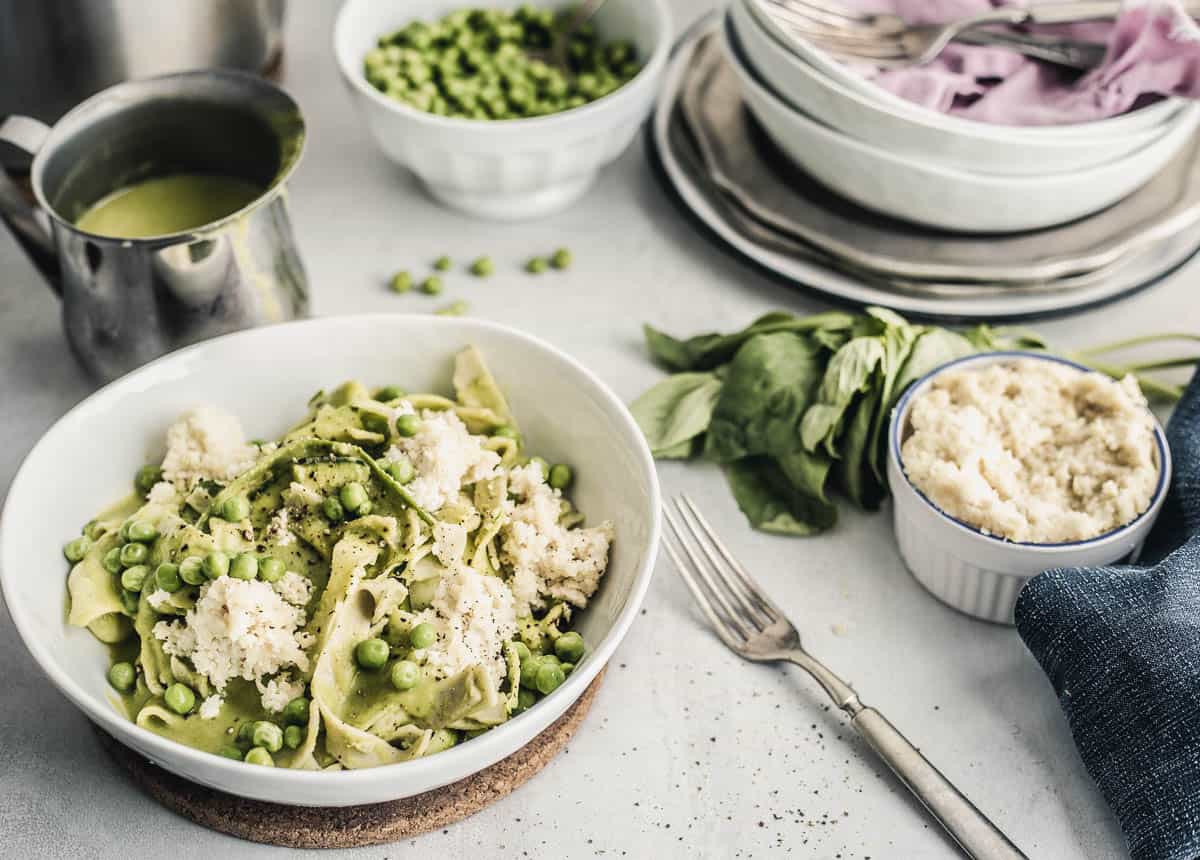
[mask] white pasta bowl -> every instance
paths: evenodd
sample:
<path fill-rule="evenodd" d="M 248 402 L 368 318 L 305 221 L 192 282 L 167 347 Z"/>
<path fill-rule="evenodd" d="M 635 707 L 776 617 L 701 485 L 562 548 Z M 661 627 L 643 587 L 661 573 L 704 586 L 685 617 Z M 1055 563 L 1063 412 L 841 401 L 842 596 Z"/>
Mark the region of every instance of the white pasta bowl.
<path fill-rule="evenodd" d="M 767 134 L 788 157 L 828 188 L 868 209 L 922 225 L 957 232 L 1003 233 L 1039 229 L 1075 220 L 1116 203 L 1148 182 L 1188 143 L 1200 122 L 1200 105 L 1186 106 L 1182 119 L 1152 143 L 1104 164 L 1077 170 L 1018 176 L 1003 176 L 945 166 L 934 160 L 895 153 L 884 140 L 869 143 L 827 126 L 783 101 L 759 80 L 727 22 L 722 31 L 725 52 L 739 80 L 747 106 Z"/>
<path fill-rule="evenodd" d="M 433 115 L 387 97 L 365 79 L 362 60 L 380 37 L 418 19 L 432 20 L 464 7 L 463 0 L 346 0 L 338 15 L 334 32 L 334 53 L 345 84 L 377 144 L 389 158 L 414 172 L 437 200 L 469 214 L 503 221 L 543 216 L 569 205 L 591 186 L 603 166 L 616 159 L 628 146 L 652 107 L 670 49 L 672 33 L 666 0 L 608 0 L 593 20 L 603 39 L 630 39 L 636 47 L 644 68 L 629 82 L 611 94 L 578 108 L 537 118 L 497 121 L 479 121 Z M 517 0 L 502 0 L 493 5 L 503 8 L 518 6 Z M 567 5 L 566 0 L 549 0 L 550 7 Z"/>
<path fill-rule="evenodd" d="M 336 806 L 381 802 L 413 795 L 465 778 L 519 750 L 559 717 L 579 697 L 612 655 L 638 613 L 652 574 L 660 530 L 660 493 L 651 454 L 626 407 L 598 378 L 566 354 L 526 334 L 489 322 L 413 315 L 377 314 L 311 320 L 234 333 L 170 354 L 102 388 L 62 417 L 33 448 L 16 474 L 0 519 L 0 582 L 8 608 L 25 645 L 51 681 L 100 728 L 159 765 L 186 778 L 232 794 L 286 804 Z M 531 447 L 551 459 L 573 464 L 577 478 L 571 496 L 592 522 L 613 521 L 616 535 L 609 568 L 592 603 L 575 618 L 590 650 L 562 686 L 530 709 L 485 734 L 440 753 L 398 764 L 352 771 L 314 772 L 250 766 L 170 741 L 135 725 L 118 711 L 105 679 L 109 655 L 87 630 L 68 627 L 65 616 L 67 566 L 60 549 L 96 511 L 126 494 L 137 467 L 162 455 L 165 428 L 185 410 L 207 402 L 238 414 L 251 437 L 282 434 L 316 389 L 353 378 L 377 384 L 401 383 L 411 390 L 446 390 L 455 351 L 469 344 L 477 345 L 506 393 Z"/>
<path fill-rule="evenodd" d="M 1146 510 L 1132 522 L 1097 537 L 1082 541 L 1040 544 L 1015 542 L 987 534 L 974 526 L 958 520 L 937 507 L 910 481 L 902 465 L 901 447 L 909 428 L 909 414 L 913 401 L 927 389 L 935 378 L 949 369 L 977 368 L 1018 358 L 1062 363 L 1086 371 L 1080 364 L 1034 352 L 1000 352 L 972 356 L 947 363 L 912 384 L 892 413 L 888 437 L 887 476 L 893 499 L 894 529 L 902 558 L 916 580 L 941 601 L 971 616 L 998 623 L 1013 624 L 1013 612 L 1020 590 L 1029 579 L 1048 569 L 1111 564 L 1135 556 L 1153 526 L 1167 494 L 1172 466 L 1164 429 L 1155 421 L 1159 475 L 1152 499 Z"/>
<path fill-rule="evenodd" d="M 1017 126 L 978 122 L 960 117 L 943 114 L 907 100 L 879 86 L 850 66 L 840 61 L 803 39 L 790 39 L 780 22 L 766 15 L 754 13 L 748 8 L 757 0 L 733 0 L 755 18 L 762 30 L 778 42 L 794 45 L 799 59 L 814 69 L 822 78 L 831 81 L 915 122 L 924 123 L 967 134 L 989 135 L 997 144 L 1068 139 L 1087 144 L 1106 138 L 1117 138 L 1151 129 L 1166 121 L 1184 104 L 1184 99 L 1167 98 L 1121 115 L 1089 122 L 1047 126 Z"/>
<path fill-rule="evenodd" d="M 1171 109 L 1162 122 L 1121 134 L 1099 134 L 1079 137 L 1054 134 L 1055 127 L 1042 128 L 1042 134 L 1016 135 L 1003 126 L 965 120 L 912 106 L 909 110 L 855 89 L 796 56 L 758 21 L 745 2 L 733 2 L 728 9 L 730 23 L 751 66 L 778 97 L 821 122 L 864 142 L 885 142 L 891 152 L 921 158 L 947 167 L 1000 175 L 1041 175 L 1100 165 L 1136 151 L 1157 140 L 1186 117 L 1174 101 L 1168 103 Z"/>

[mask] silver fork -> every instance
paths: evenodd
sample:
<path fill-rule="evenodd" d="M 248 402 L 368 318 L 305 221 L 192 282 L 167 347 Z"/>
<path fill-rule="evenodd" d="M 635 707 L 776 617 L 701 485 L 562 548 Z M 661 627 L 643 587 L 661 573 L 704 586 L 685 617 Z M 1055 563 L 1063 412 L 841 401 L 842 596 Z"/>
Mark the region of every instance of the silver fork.
<path fill-rule="evenodd" d="M 863 60 L 882 67 L 922 65 L 935 59 L 953 40 L 978 45 L 1000 45 L 1029 56 L 1080 69 L 1092 69 L 1104 58 L 1105 45 L 1061 38 L 983 29 L 995 25 L 1055 24 L 1115 18 L 1120 10 L 1120 0 L 1098 0 L 1002 7 L 939 25 L 908 25 L 896 16 L 854 12 L 832 0 L 749 0 L 751 12 L 770 18 L 786 32 L 798 36 L 839 58 Z M 1196 4 L 1190 1 L 1185 7 L 1194 14 Z"/>
<path fill-rule="evenodd" d="M 722 641 L 741 658 L 756 662 L 790 662 L 802 668 L 822 687 L 833 703 L 849 717 L 852 726 L 960 846 L 966 856 L 980 860 L 1027 860 L 1026 856 L 925 758 L 918 750 L 874 708 L 864 706 L 851 686 L 804 650 L 798 631 L 729 552 L 691 500 L 685 495 L 674 498 L 675 511 L 664 504 L 664 512 L 674 542 L 663 540 L 665 550 Z"/>

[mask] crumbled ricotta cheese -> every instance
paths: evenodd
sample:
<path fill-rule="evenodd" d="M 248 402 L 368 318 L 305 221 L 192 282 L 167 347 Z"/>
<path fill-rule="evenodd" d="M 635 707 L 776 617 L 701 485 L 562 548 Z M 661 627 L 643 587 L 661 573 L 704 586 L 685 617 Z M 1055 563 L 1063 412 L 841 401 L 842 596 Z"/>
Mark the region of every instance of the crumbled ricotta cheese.
<path fill-rule="evenodd" d="M 429 608 L 418 614 L 418 620 L 430 623 L 438 633 L 437 641 L 430 648 L 412 652 L 414 656 L 447 677 L 474 665 L 481 665 L 488 669 L 496 684 L 505 674 L 503 646 L 516 635 L 517 627 L 513 596 L 508 586 L 498 577 L 479 573 L 463 564 L 443 573 Z"/>
<path fill-rule="evenodd" d="M 467 529 L 464 525 L 439 521 L 433 525 L 433 542 L 432 553 L 439 562 L 446 567 L 453 567 L 461 564 L 466 550 L 467 540 Z"/>
<path fill-rule="evenodd" d="M 279 580 L 272 584 L 273 589 L 288 603 L 300 607 L 306 606 L 311 596 L 312 581 L 293 571 L 287 571 Z"/>
<path fill-rule="evenodd" d="M 200 407 L 186 414 L 168 429 L 166 436 L 167 452 L 162 463 L 164 478 L 179 487 L 187 487 L 203 478 L 225 483 L 250 468 L 259 455 L 256 447 L 247 443 L 238 417 L 214 407 Z"/>
<path fill-rule="evenodd" d="M 547 485 L 541 468 L 533 463 L 510 471 L 510 489 L 517 499 L 508 512 L 510 520 L 501 530 L 500 559 L 513 570 L 510 582 L 519 615 L 529 614 L 531 609 L 544 607 L 547 598 L 563 600 L 582 609 L 598 588 L 600 579 L 607 567 L 609 550 L 614 534 L 612 524 L 607 522 L 590 529 L 566 529 L 559 522 L 562 509 L 561 493 Z"/>
<path fill-rule="evenodd" d="M 294 543 L 295 537 L 291 532 L 289 526 L 290 512 L 288 507 L 283 506 L 271 518 L 267 525 L 264 537 L 271 542 L 281 546 L 286 546 Z"/>
<path fill-rule="evenodd" d="M 264 683 L 260 680 L 255 683 L 261 695 L 261 704 L 265 710 L 276 713 L 281 712 L 291 700 L 300 696 L 304 693 L 305 685 L 303 681 L 295 680 L 285 674 Z"/>
<path fill-rule="evenodd" d="M 171 605 L 171 594 L 162 588 L 158 588 L 147 596 L 147 601 L 151 608 L 160 613 L 167 607 Z"/>
<path fill-rule="evenodd" d="M 285 504 L 302 508 L 321 504 L 323 500 L 321 494 L 314 489 L 304 484 L 292 481 L 282 494 L 282 499 Z"/>
<path fill-rule="evenodd" d="M 214 719 L 219 715 L 224 699 L 220 694 L 213 694 L 203 700 L 198 710 L 198 713 L 201 719 L 208 720 Z"/>
<path fill-rule="evenodd" d="M 285 601 L 270 584 L 258 580 L 246 581 L 223 576 L 201 586 L 199 599 L 182 621 L 160 621 L 153 628 L 154 636 L 161 640 L 165 654 L 189 659 L 197 672 L 206 676 L 218 691 L 223 691 L 230 680 L 236 678 L 258 681 L 291 665 L 306 671 L 310 663 L 304 649 L 313 645 L 313 637 L 301 630 L 305 620 L 304 610 Z"/>
<path fill-rule="evenodd" d="M 1056 362 L 1024 359 L 973 369 L 954 370 L 938 375 L 910 407 L 908 434 L 901 448 L 901 464 L 912 483 L 943 511 L 990 534 L 1015 541 L 1045 543 L 1088 540 L 1130 522 L 1149 507 L 1159 476 L 1153 419 L 1135 380 L 1129 377 L 1120 382 L 1098 373 L 1086 373 Z"/>
<path fill-rule="evenodd" d="M 407 457 L 414 467 L 416 476 L 407 488 L 419 506 L 429 511 L 439 511 L 447 502 L 457 498 L 463 485 L 492 477 L 500 461 L 499 455 L 483 447 L 483 437 L 471 435 L 465 425 L 454 412 L 425 410 L 422 415 L 421 427 L 413 437 L 398 437 L 386 456 L 389 461 Z"/>
<path fill-rule="evenodd" d="M 149 502 L 157 504 L 172 504 L 178 501 L 178 491 L 174 485 L 167 481 L 159 481 L 151 487 L 147 497 Z"/>

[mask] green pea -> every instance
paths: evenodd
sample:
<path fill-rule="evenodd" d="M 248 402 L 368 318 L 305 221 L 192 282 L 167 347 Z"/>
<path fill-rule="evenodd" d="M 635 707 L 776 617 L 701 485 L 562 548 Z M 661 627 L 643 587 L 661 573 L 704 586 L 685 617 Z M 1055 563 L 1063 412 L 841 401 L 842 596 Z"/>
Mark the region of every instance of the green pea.
<path fill-rule="evenodd" d="M 561 668 L 565 675 L 570 675 L 573 671 L 575 667 L 575 664 L 571 662 L 564 662 L 561 664 Z"/>
<path fill-rule="evenodd" d="M 381 668 L 387 661 L 390 655 L 390 648 L 387 642 L 378 638 L 373 638 L 360 641 L 354 650 L 355 659 L 359 666 L 365 669 L 374 670 Z"/>
<path fill-rule="evenodd" d="M 117 574 L 122 570 L 122 565 L 120 560 L 121 552 L 121 547 L 113 547 L 104 554 L 102 561 L 102 565 L 109 573 Z"/>
<path fill-rule="evenodd" d="M 439 271 L 448 271 L 452 266 L 452 260 L 447 256 L 443 255 L 436 259 L 433 264 L 433 268 Z"/>
<path fill-rule="evenodd" d="M 195 692 L 188 686 L 181 683 L 174 683 L 167 687 L 163 695 L 164 702 L 171 711 L 181 715 L 187 715 L 194 709 L 196 701 Z"/>
<path fill-rule="evenodd" d="M 299 748 L 303 742 L 305 737 L 305 733 L 303 729 L 296 725 L 289 725 L 284 729 L 283 736 L 283 743 L 288 749 L 295 750 Z"/>
<path fill-rule="evenodd" d="M 249 764 L 271 767 L 274 767 L 274 761 L 269 751 L 264 748 L 259 746 L 255 746 L 246 753 L 244 761 Z"/>
<path fill-rule="evenodd" d="M 530 464 L 538 466 L 544 481 L 549 477 L 550 465 L 547 460 L 539 456 L 536 456 L 530 459 Z"/>
<path fill-rule="evenodd" d="M 532 656 L 530 649 L 524 642 L 517 641 L 513 643 L 513 649 L 517 656 L 519 662 L 522 663 L 527 660 Z"/>
<path fill-rule="evenodd" d="M 284 720 L 289 724 L 299 726 L 306 726 L 310 718 L 311 707 L 309 699 L 302 696 L 293 699 L 287 703 L 282 713 Z"/>
<path fill-rule="evenodd" d="M 402 398 L 406 395 L 405 389 L 395 385 L 389 385 L 381 388 L 375 393 L 374 398 L 380 402 L 389 403 Z"/>
<path fill-rule="evenodd" d="M 230 567 L 230 559 L 225 553 L 218 550 L 214 550 L 205 556 L 202 565 L 203 570 L 207 578 L 214 580 L 229 573 Z"/>
<path fill-rule="evenodd" d="M 411 413 L 407 413 L 398 416 L 395 421 L 396 431 L 398 435 L 406 438 L 415 436 L 419 431 L 421 427 L 421 419 L 415 414 Z"/>
<path fill-rule="evenodd" d="M 357 517 L 364 517 L 369 515 L 373 509 L 373 505 L 369 500 L 362 503 L 362 505 L 353 513 Z"/>
<path fill-rule="evenodd" d="M 120 581 L 123 588 L 132 593 L 140 593 L 150 573 L 149 568 L 145 565 L 135 565 L 124 570 L 120 577 Z"/>
<path fill-rule="evenodd" d="M 388 466 L 388 472 L 399 484 L 406 484 L 412 481 L 415 477 L 415 469 L 411 461 L 406 458 L 401 458 L 391 462 Z"/>
<path fill-rule="evenodd" d="M 556 464 L 549 470 L 548 483 L 552 488 L 560 490 L 565 490 L 569 487 L 573 480 L 573 472 L 570 466 L 565 464 Z"/>
<path fill-rule="evenodd" d="M 518 692 L 518 699 L 517 706 L 514 713 L 521 713 L 533 706 L 536 702 L 536 694 L 530 689 L 523 687 Z"/>
<path fill-rule="evenodd" d="M 281 749 L 283 741 L 283 732 L 280 726 L 268 721 L 259 721 L 254 723 L 251 735 L 251 742 L 254 746 L 263 748 L 272 753 L 277 752 Z"/>
<path fill-rule="evenodd" d="M 521 661 L 520 668 L 520 686 L 531 689 L 536 689 L 536 676 L 541 664 L 540 658 L 530 657 Z"/>
<path fill-rule="evenodd" d="M 571 265 L 572 259 L 571 252 L 565 248 L 560 248 L 555 251 L 550 260 L 550 264 L 556 269 L 562 270 L 567 268 Z"/>
<path fill-rule="evenodd" d="M 142 467 L 136 472 L 134 481 L 136 489 L 143 495 L 147 494 L 154 485 L 163 479 L 163 472 L 160 466 L 153 464 L 149 464 Z"/>
<path fill-rule="evenodd" d="M 545 257 L 534 257 L 527 261 L 525 268 L 528 273 L 535 274 L 539 274 L 544 273 L 548 268 L 549 264 Z"/>
<path fill-rule="evenodd" d="M 127 693 L 134 689 L 136 682 L 136 672 L 134 666 L 129 662 L 122 661 L 112 664 L 107 672 L 107 682 L 117 691 Z"/>
<path fill-rule="evenodd" d="M 435 311 L 435 315 L 450 317 L 466 315 L 469 311 L 470 307 L 469 303 L 463 300 L 457 300 Z"/>
<path fill-rule="evenodd" d="M 364 486 L 358 482 L 349 482 L 341 487 L 339 491 L 339 499 L 344 509 L 351 512 L 357 512 L 368 500 L 368 495 Z"/>
<path fill-rule="evenodd" d="M 552 665 L 560 665 L 561 662 L 555 654 L 547 653 L 537 658 L 540 663 L 548 663 Z"/>
<path fill-rule="evenodd" d="M 183 583 L 179 571 L 179 566 L 169 562 L 159 564 L 155 571 L 155 581 L 158 588 L 172 593 L 180 589 Z"/>
<path fill-rule="evenodd" d="M 235 745 L 228 744 L 220 747 L 217 752 L 217 755 L 234 760 L 239 761 L 243 761 L 243 752 Z"/>
<path fill-rule="evenodd" d="M 128 543 L 121 547 L 119 558 L 122 565 L 126 567 L 135 566 L 143 563 L 149 558 L 149 550 L 144 544 L 138 543 Z"/>
<path fill-rule="evenodd" d="M 86 535 L 73 539 L 63 546 L 63 553 L 67 560 L 72 563 L 77 563 L 83 559 L 91 549 L 92 542 Z"/>
<path fill-rule="evenodd" d="M 585 651 L 585 645 L 582 636 L 576 632 L 570 631 L 559 636 L 554 643 L 554 649 L 557 656 L 564 661 L 575 663 L 581 659 Z"/>
<path fill-rule="evenodd" d="M 238 741 L 247 745 L 251 745 L 251 739 L 256 723 L 253 721 L 248 721 L 241 724 L 238 729 L 237 738 Z"/>
<path fill-rule="evenodd" d="M 265 582 L 272 583 L 279 581 L 286 571 L 284 563 L 278 559 L 271 557 L 260 559 L 258 569 L 258 577 Z"/>
<path fill-rule="evenodd" d="M 133 617 L 137 615 L 139 608 L 139 603 L 140 599 L 139 594 L 122 589 L 120 593 L 120 599 L 127 614 Z"/>
<path fill-rule="evenodd" d="M 443 285 L 441 279 L 437 276 L 429 276 L 421 282 L 419 288 L 421 292 L 427 295 L 439 295 L 443 290 Z"/>
<path fill-rule="evenodd" d="M 97 540 L 104 533 L 104 529 L 101 523 L 94 519 L 85 524 L 82 530 L 83 535 L 93 541 Z"/>
<path fill-rule="evenodd" d="M 230 497 L 224 500 L 220 507 L 219 516 L 223 519 L 229 522 L 240 522 L 248 517 L 251 511 L 251 506 L 249 500 L 244 496 L 239 495 Z"/>
<path fill-rule="evenodd" d="M 399 271 L 393 275 L 389 282 L 389 288 L 394 292 L 400 294 L 406 293 L 410 291 L 413 285 L 413 280 L 409 271 Z"/>
<path fill-rule="evenodd" d="M 393 665 L 390 672 L 390 679 L 392 686 L 401 691 L 410 689 L 418 683 L 420 675 L 419 667 L 413 662 L 406 660 L 400 660 Z"/>
<path fill-rule="evenodd" d="M 535 678 L 535 685 L 537 690 L 544 695 L 548 695 L 560 686 L 565 680 L 565 674 L 560 665 L 551 664 L 547 662 L 542 662 L 537 671 Z"/>
<path fill-rule="evenodd" d="M 410 644 L 413 649 L 420 650 L 431 647 L 437 640 L 437 635 L 435 630 L 432 625 L 426 622 L 422 622 L 413 627 L 409 634 L 409 638 Z"/>
<path fill-rule="evenodd" d="M 519 431 L 511 425 L 504 424 L 492 431 L 492 435 L 496 437 L 519 440 L 520 436 Z"/>
<path fill-rule="evenodd" d="M 331 496 L 325 499 L 322 504 L 322 511 L 326 518 L 335 523 L 342 521 L 345 517 L 345 512 L 341 503 L 337 498 Z"/>
<path fill-rule="evenodd" d="M 188 556 L 181 561 L 179 565 L 179 575 L 182 581 L 189 585 L 199 585 L 205 580 L 206 576 L 204 565 L 204 559 L 198 556 Z"/>
<path fill-rule="evenodd" d="M 131 521 L 125 531 L 125 535 L 128 540 L 140 543 L 151 543 L 158 538 L 159 533 L 156 527 L 151 523 L 143 521 Z"/>
<path fill-rule="evenodd" d="M 470 267 L 470 273 L 478 277 L 485 278 L 493 274 L 494 270 L 494 265 L 490 257 L 484 256 L 473 261 Z"/>
<path fill-rule="evenodd" d="M 236 579 L 248 581 L 256 578 L 258 574 L 259 564 L 257 557 L 250 553 L 243 553 L 236 556 L 232 561 L 229 567 L 228 575 Z"/>

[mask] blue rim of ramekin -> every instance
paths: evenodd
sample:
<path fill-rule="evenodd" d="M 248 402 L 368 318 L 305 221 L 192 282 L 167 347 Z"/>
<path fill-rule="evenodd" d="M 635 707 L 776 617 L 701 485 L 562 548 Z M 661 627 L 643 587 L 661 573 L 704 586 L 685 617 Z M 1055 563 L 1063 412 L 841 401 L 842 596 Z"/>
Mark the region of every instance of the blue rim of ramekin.
<path fill-rule="evenodd" d="M 1040 549 L 1083 547 L 1107 540 L 1135 526 L 1155 509 L 1167 489 L 1169 450 L 1162 425 L 1154 415 L 1154 435 L 1158 451 L 1158 480 L 1148 506 L 1135 519 L 1103 534 L 1081 541 L 1046 543 L 1015 541 L 987 533 L 978 527 L 950 515 L 933 502 L 910 479 L 904 466 L 900 450 L 900 437 L 906 409 L 917 392 L 934 377 L 960 364 L 991 359 L 1029 359 L 1053 362 L 1091 373 L 1098 371 L 1065 358 L 1032 351 L 1010 350 L 1006 351 L 976 353 L 949 361 L 930 371 L 910 385 L 897 404 L 891 417 L 890 444 L 899 472 L 910 488 L 938 515 L 971 533 L 1007 546 Z"/>

